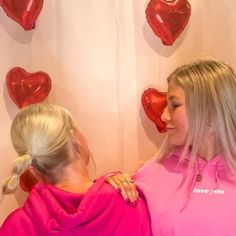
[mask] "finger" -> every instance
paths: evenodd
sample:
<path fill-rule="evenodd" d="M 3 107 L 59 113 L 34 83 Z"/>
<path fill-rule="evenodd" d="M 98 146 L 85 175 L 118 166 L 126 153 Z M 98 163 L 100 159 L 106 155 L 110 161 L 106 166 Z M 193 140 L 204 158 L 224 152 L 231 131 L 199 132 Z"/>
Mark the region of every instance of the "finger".
<path fill-rule="evenodd" d="M 127 180 L 126 178 L 123 182 L 123 187 L 124 185 L 125 194 L 128 196 L 128 200 L 129 199 L 131 203 L 135 203 L 137 199 L 137 192 L 136 187 L 133 180 L 131 179 Z"/>
<path fill-rule="evenodd" d="M 136 202 L 136 201 L 138 197 L 138 193 L 136 187 L 136 186 L 133 179 L 132 179 L 130 175 L 125 173 L 123 176 L 124 176 L 126 181 L 128 185 L 128 187 L 130 199 L 132 202 Z"/>
<path fill-rule="evenodd" d="M 135 203 L 138 197 L 137 191 L 133 180 L 131 179 L 130 175 L 126 174 L 117 174 L 107 178 L 106 182 L 110 183 L 116 190 L 120 191 L 121 194 L 124 199 L 129 203 L 129 202 L 133 204 Z"/>
<path fill-rule="evenodd" d="M 130 184 L 131 189 L 132 187 L 132 193 L 135 200 L 137 200 L 139 196 L 139 194 L 137 190 L 136 184 L 134 180 L 135 179 L 130 179 L 130 181 L 128 181 Z"/>
<path fill-rule="evenodd" d="M 135 184 L 133 179 L 131 179 L 127 181 L 129 185 L 130 193 L 131 194 L 132 202 L 136 202 L 138 197 L 138 192 Z"/>
<path fill-rule="evenodd" d="M 114 188 L 118 191 L 120 191 L 119 186 L 116 182 L 117 181 L 115 181 L 110 177 L 106 179 L 107 184 L 108 183 Z"/>
<path fill-rule="evenodd" d="M 121 179 L 122 177 L 123 176 L 115 175 L 113 176 L 111 176 L 106 179 L 106 183 L 107 182 L 113 186 L 116 190 L 120 192 L 120 193 L 124 199 L 124 200 L 128 201 L 128 194 L 127 196 L 126 191 L 123 184 Z"/>
<path fill-rule="evenodd" d="M 119 187 L 121 191 L 121 195 L 129 201 L 127 201 L 128 203 L 130 202 L 134 203 L 136 201 L 135 194 L 135 187 L 132 180 L 131 181 L 130 176 L 128 180 L 128 178 L 127 175 L 121 174 L 123 175 L 116 176 L 116 182 Z"/>

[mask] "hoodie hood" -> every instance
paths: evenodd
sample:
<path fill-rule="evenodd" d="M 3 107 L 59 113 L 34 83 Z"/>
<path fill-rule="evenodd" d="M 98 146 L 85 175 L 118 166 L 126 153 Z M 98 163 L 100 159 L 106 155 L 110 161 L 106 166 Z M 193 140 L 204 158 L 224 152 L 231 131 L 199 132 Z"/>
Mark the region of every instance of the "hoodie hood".
<path fill-rule="evenodd" d="M 95 193 L 99 192 L 102 185 L 101 183 L 97 183 L 92 187 L 88 190 L 87 194 L 82 194 L 70 193 L 62 190 L 51 185 L 41 183 L 37 184 L 33 190 L 31 195 L 27 201 L 24 206 L 24 210 L 30 215 L 38 217 L 37 221 L 41 222 L 45 221 L 45 223 L 50 231 L 64 231 L 74 227 L 82 225 L 87 223 L 91 221 L 97 213 L 98 214 L 104 207 L 103 203 L 98 205 L 96 203 L 99 199 L 100 195 Z M 43 210 L 44 214 L 41 214 Z"/>
<path fill-rule="evenodd" d="M 85 225 L 91 224 L 96 216 L 101 214 L 104 210 L 109 209 L 110 205 L 114 199 L 115 195 L 106 194 L 106 192 L 109 193 L 113 192 L 113 189 L 110 189 L 110 186 L 104 185 L 104 182 L 100 180 L 95 183 L 87 192 L 85 195 L 83 194 L 70 193 L 62 190 L 51 185 L 39 184 L 35 187 L 32 193 L 33 197 L 30 197 L 26 204 L 25 203 L 24 209 L 34 216 L 43 217 L 38 222 L 42 222 L 46 220 L 47 227 L 49 231 L 66 231 L 75 227 L 79 227 Z M 41 201 L 40 208 L 35 202 Z M 44 214 L 41 213 L 44 208 Z M 97 194 L 101 192 L 105 194 Z"/>

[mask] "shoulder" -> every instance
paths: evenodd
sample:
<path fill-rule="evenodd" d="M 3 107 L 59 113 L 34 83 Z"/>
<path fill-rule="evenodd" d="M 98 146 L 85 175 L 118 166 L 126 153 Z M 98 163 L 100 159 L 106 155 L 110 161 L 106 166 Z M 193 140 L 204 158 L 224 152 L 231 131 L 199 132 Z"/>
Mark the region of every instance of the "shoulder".
<path fill-rule="evenodd" d="M 122 229 L 125 229 L 124 235 L 150 235 L 149 232 L 150 227 L 149 223 L 149 215 L 146 202 L 144 197 L 141 193 L 135 205 L 127 204 L 119 192 L 116 190 L 109 184 L 105 182 L 103 177 L 98 178 L 93 187 L 96 192 L 97 197 L 96 198 L 96 207 L 103 209 L 103 214 L 108 214 L 113 220 L 116 224 L 117 232 Z M 127 222 L 129 222 L 129 225 L 127 229 Z M 133 234 L 130 234 L 132 230 Z M 99 191 L 95 190 L 99 189 Z M 142 234 L 139 233 L 142 232 Z"/>
<path fill-rule="evenodd" d="M 109 204 L 111 208 L 112 207 L 119 208 L 119 206 L 122 208 L 128 208 L 132 209 L 132 207 L 130 208 L 129 204 L 125 203 L 125 202 L 119 191 L 118 191 L 113 187 L 110 184 L 106 183 L 103 177 L 97 179 L 93 187 L 88 191 L 86 195 L 91 196 L 89 197 L 93 196 L 96 201 L 102 202 L 101 205 L 105 205 L 107 208 L 108 206 L 107 202 L 112 203 L 112 202 L 116 204 Z M 140 197 L 139 202 L 140 205 L 146 205 L 142 197 Z"/>
<path fill-rule="evenodd" d="M 152 159 L 146 162 L 143 166 L 138 169 L 134 175 L 134 179 L 138 181 L 141 180 L 149 179 L 153 179 L 157 178 L 161 176 L 162 177 L 176 171 L 176 168 L 179 162 L 179 155 L 173 154 L 171 154 L 166 158 L 160 161 L 156 160 L 157 159 Z"/>
<path fill-rule="evenodd" d="M 111 172 L 109 172 L 109 173 L 99 177 L 95 180 L 94 184 L 91 189 L 86 193 L 90 195 L 94 195 L 98 198 L 117 198 L 115 197 L 120 196 L 119 192 L 109 184 L 106 181 L 106 177 L 110 175 Z"/>
<path fill-rule="evenodd" d="M 24 212 L 22 209 L 23 208 L 18 208 L 8 215 L 3 224 L 2 227 L 8 225 L 6 224 L 11 224 L 15 222 L 18 223 L 16 222 L 21 222 L 26 220 Z"/>
<path fill-rule="evenodd" d="M 0 229 L 0 236 L 6 235 L 10 236 L 20 235 L 22 236 L 27 235 L 34 235 L 32 228 L 33 228 L 32 223 L 32 221 L 27 215 L 24 211 L 23 208 L 19 208 L 11 213 L 6 219 L 2 225 Z"/>

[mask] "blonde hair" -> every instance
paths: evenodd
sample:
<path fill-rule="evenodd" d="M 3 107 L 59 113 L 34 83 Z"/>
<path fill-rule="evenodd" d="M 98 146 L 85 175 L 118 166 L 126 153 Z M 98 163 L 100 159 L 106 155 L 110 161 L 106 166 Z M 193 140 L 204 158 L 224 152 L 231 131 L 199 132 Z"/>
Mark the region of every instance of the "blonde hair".
<path fill-rule="evenodd" d="M 185 94 L 186 108 L 190 127 L 184 149 L 183 154 L 184 156 L 191 145 L 192 152 L 192 161 L 194 161 L 204 136 L 206 135 L 207 126 L 211 125 L 215 132 L 215 136 L 223 149 L 223 153 L 226 159 L 228 165 L 232 170 L 236 171 L 236 89 L 236 77 L 232 68 L 228 65 L 220 61 L 207 59 L 209 60 L 201 60 L 188 64 L 182 66 L 176 69 L 167 79 L 168 83 L 173 83 L 182 88 Z M 160 151 L 159 157 L 170 153 L 173 148 L 166 143 L 164 143 Z"/>
<path fill-rule="evenodd" d="M 40 103 L 42 104 L 34 104 L 22 109 L 13 120 L 11 128 L 11 137 L 12 143 L 19 157 L 15 159 L 14 165 L 12 170 L 12 174 L 6 181 L 2 188 L 2 194 L 6 194 L 13 193 L 18 187 L 20 175 L 31 165 L 41 174 L 46 177 L 49 182 L 54 183 L 56 182 L 58 178 L 62 173 L 63 168 L 62 167 L 70 163 L 70 153 L 68 147 L 69 138 L 71 134 L 71 130 L 75 130 L 74 123 L 71 114 L 64 108 L 58 105 Z"/>

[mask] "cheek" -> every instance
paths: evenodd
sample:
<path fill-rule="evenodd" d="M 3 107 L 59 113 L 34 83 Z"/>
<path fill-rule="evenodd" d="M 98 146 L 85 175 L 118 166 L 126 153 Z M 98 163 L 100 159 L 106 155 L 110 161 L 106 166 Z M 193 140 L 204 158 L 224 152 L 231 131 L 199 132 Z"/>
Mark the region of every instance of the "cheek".
<path fill-rule="evenodd" d="M 90 156 L 90 152 L 88 146 L 86 142 L 83 142 L 81 148 L 81 154 L 83 155 L 86 162 L 87 165 L 89 162 Z"/>
<path fill-rule="evenodd" d="M 81 136 L 79 142 L 80 140 L 80 152 L 86 163 L 87 164 L 88 164 L 90 157 L 90 152 L 86 141 L 84 137 L 85 136 Z"/>
<path fill-rule="evenodd" d="M 181 122 L 181 126 L 183 131 L 186 133 L 187 133 L 189 128 L 188 121 L 187 119 L 183 119 Z"/>
<path fill-rule="evenodd" d="M 188 131 L 189 125 L 188 119 L 187 116 L 185 109 L 182 110 L 178 112 L 180 113 L 176 114 L 175 118 L 176 116 L 176 122 L 178 123 L 179 127 L 181 127 L 183 130 Z"/>
<path fill-rule="evenodd" d="M 186 113 L 185 114 L 184 119 L 184 123 L 183 124 L 185 128 L 185 131 L 188 132 L 189 128 L 189 124 L 188 119 Z"/>
<path fill-rule="evenodd" d="M 180 120 L 176 120 L 176 130 L 172 133 L 169 134 L 169 142 L 173 145 L 175 145 L 180 146 L 185 144 L 187 138 L 188 132 L 188 122 L 182 119 L 178 119 Z"/>
<path fill-rule="evenodd" d="M 81 132 L 77 130 L 75 134 L 77 140 L 79 144 L 78 152 L 81 154 L 82 158 L 84 158 L 84 159 L 86 163 L 86 165 L 89 161 L 90 157 L 90 153 L 89 148 L 87 142 L 85 138 Z"/>
<path fill-rule="evenodd" d="M 185 112 L 181 112 L 177 114 L 175 114 L 175 117 L 172 117 L 176 119 L 172 119 L 176 122 L 175 123 L 178 135 L 182 136 L 178 138 L 184 139 L 186 138 L 188 133 L 189 127 L 189 123 L 186 115 Z"/>

